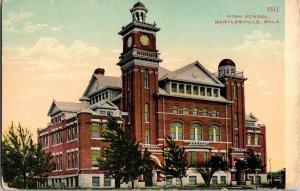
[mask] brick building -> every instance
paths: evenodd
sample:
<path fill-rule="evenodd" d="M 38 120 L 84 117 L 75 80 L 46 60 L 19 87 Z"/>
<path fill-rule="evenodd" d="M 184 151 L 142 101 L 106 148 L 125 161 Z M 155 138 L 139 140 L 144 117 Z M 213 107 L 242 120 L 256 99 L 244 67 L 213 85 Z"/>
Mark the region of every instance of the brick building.
<path fill-rule="evenodd" d="M 245 150 L 250 148 L 260 155 L 264 164 L 266 164 L 266 144 L 265 125 L 258 124 L 258 120 L 252 113 L 245 115 L 245 106 L 244 83 L 247 79 L 242 72 L 236 71 L 236 65 L 231 59 L 224 59 L 219 63 L 217 72 L 211 74 L 198 60 L 175 71 L 170 71 L 160 66 L 161 61 L 156 45 L 156 34 L 160 29 L 155 25 L 144 22 L 148 11 L 142 3 L 138 2 L 130 10 L 133 20 L 119 32 L 123 40 L 123 49 L 118 64 L 122 72 L 122 77 L 105 76 L 105 69 L 100 68 L 96 69 L 79 103 L 53 101 L 48 113 L 52 121 L 44 128 L 38 130 L 39 140 L 46 152 L 51 152 L 53 159 L 56 163 L 56 170 L 50 173 L 47 182 L 48 186 L 87 187 L 113 187 L 113 181 L 106 177 L 97 167 L 97 159 L 101 150 L 106 146 L 101 135 L 104 130 L 108 115 L 116 117 L 121 125 L 130 131 L 131 138 L 138 142 L 142 151 L 146 148 L 151 151 L 154 169 L 151 177 L 147 175 L 139 177 L 138 185 L 142 186 L 172 184 L 176 185 L 178 180 L 169 179 L 165 182 L 161 179 L 159 167 L 163 162 L 162 151 L 164 144 L 164 137 L 169 136 L 175 139 L 178 144 L 184 146 L 188 155 L 189 163 L 188 177 L 184 178 L 184 184 L 190 184 L 203 183 L 201 176 L 193 171 L 196 160 L 204 160 L 214 155 L 221 156 L 233 165 L 234 159 L 243 157 Z M 212 179 L 212 183 L 219 184 L 236 184 L 236 179 L 253 181 L 253 174 L 245 177 L 237 177 L 234 168 L 229 172 L 218 172 Z M 260 174 L 256 180 L 266 182 L 266 174 Z"/>

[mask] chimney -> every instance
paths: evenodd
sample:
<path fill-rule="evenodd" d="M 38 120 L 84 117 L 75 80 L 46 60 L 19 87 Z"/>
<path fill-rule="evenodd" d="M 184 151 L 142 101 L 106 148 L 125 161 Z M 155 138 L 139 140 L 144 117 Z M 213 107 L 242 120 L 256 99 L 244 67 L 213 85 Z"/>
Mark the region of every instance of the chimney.
<path fill-rule="evenodd" d="M 98 74 L 103 75 L 105 74 L 105 69 L 101 68 L 97 68 L 94 72 L 94 74 Z"/>

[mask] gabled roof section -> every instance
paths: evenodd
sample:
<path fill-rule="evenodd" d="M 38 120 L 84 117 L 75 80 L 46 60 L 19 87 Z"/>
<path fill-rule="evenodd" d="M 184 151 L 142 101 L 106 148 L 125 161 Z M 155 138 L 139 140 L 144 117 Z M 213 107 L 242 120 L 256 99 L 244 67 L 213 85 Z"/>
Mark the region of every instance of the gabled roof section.
<path fill-rule="evenodd" d="M 171 72 L 171 71 L 163 67 L 159 66 L 158 69 L 158 74 L 159 72 L 158 77 L 159 80 L 165 76 L 169 73 Z"/>
<path fill-rule="evenodd" d="M 107 88 L 111 88 L 120 89 L 122 88 L 122 81 L 121 77 L 107 76 L 106 76 L 99 74 L 93 74 L 90 80 L 89 84 L 86 89 L 82 97 L 88 97 L 91 95 Z"/>
<path fill-rule="evenodd" d="M 186 82 L 200 84 L 209 85 L 213 86 L 224 87 L 224 85 L 210 72 L 203 66 L 197 61 L 194 62 L 179 69 L 172 72 L 170 72 L 160 79 L 163 80 L 170 80 Z"/>
<path fill-rule="evenodd" d="M 114 109 L 112 110 L 118 109 L 118 107 L 110 101 L 103 100 L 103 101 L 98 102 L 90 106 L 89 108 L 94 109 L 99 109 L 97 108 L 102 109 Z"/>
<path fill-rule="evenodd" d="M 51 116 L 59 112 L 76 112 L 87 107 L 88 105 L 85 103 L 84 102 L 80 103 L 69 102 L 65 102 L 55 101 L 55 99 L 52 103 L 47 115 L 50 116 Z"/>
<path fill-rule="evenodd" d="M 258 120 L 258 118 L 253 115 L 252 112 L 250 114 L 246 114 L 246 121 L 257 122 Z"/>

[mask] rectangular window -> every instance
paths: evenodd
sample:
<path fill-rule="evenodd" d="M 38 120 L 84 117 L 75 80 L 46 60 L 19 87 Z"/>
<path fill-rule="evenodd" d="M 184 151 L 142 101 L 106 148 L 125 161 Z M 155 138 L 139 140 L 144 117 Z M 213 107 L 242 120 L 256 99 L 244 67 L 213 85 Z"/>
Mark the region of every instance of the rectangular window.
<path fill-rule="evenodd" d="M 147 70 L 145 70 L 144 75 L 144 88 L 149 88 L 149 71 Z"/>
<path fill-rule="evenodd" d="M 109 177 L 104 176 L 104 186 L 111 186 L 111 178 Z"/>
<path fill-rule="evenodd" d="M 177 84 L 176 83 L 172 83 L 171 86 L 172 92 L 175 92 L 176 94 L 177 90 Z"/>
<path fill-rule="evenodd" d="M 200 87 L 200 94 L 201 96 L 205 96 L 205 87 Z"/>
<path fill-rule="evenodd" d="M 211 88 L 207 88 L 207 96 L 211 97 L 212 95 L 212 89 Z"/>
<path fill-rule="evenodd" d="M 100 185 L 100 177 L 92 177 L 92 186 L 95 187 L 99 187 Z"/>
<path fill-rule="evenodd" d="M 99 111 L 100 115 L 107 115 L 106 111 L 105 110 L 101 110 Z"/>
<path fill-rule="evenodd" d="M 255 145 L 259 145 L 259 134 L 255 134 Z"/>
<path fill-rule="evenodd" d="M 196 180 L 196 176 L 189 176 L 189 185 L 196 185 L 197 181 Z"/>
<path fill-rule="evenodd" d="M 208 158 L 208 153 L 207 152 L 203 152 L 204 156 L 204 161 L 207 162 Z"/>
<path fill-rule="evenodd" d="M 149 129 L 146 129 L 145 134 L 145 144 L 149 144 Z"/>
<path fill-rule="evenodd" d="M 220 136 L 220 128 L 215 128 L 215 141 L 221 141 Z"/>
<path fill-rule="evenodd" d="M 226 185 L 226 176 L 221 176 L 221 184 Z"/>
<path fill-rule="evenodd" d="M 223 153 L 221 155 L 222 160 L 225 161 L 226 161 L 226 155 L 227 154 Z"/>
<path fill-rule="evenodd" d="M 98 163 L 97 159 L 99 158 L 99 151 L 97 150 L 92 150 L 92 167 L 98 167 Z"/>
<path fill-rule="evenodd" d="M 209 141 L 214 141 L 214 133 L 212 128 L 209 128 Z"/>
<path fill-rule="evenodd" d="M 184 93 L 184 84 L 179 84 L 179 93 Z"/>
<path fill-rule="evenodd" d="M 191 151 L 190 153 L 189 151 L 189 162 L 190 166 L 189 164 L 190 167 L 195 167 L 196 159 L 196 152 L 195 151 Z"/>
<path fill-rule="evenodd" d="M 238 128 L 238 114 L 239 113 L 235 112 L 235 128 Z"/>
<path fill-rule="evenodd" d="M 170 135 L 172 139 L 176 139 L 176 126 L 171 126 L 171 130 Z"/>
<path fill-rule="evenodd" d="M 259 184 L 261 183 L 261 177 L 260 176 L 256 176 L 256 183 Z"/>
<path fill-rule="evenodd" d="M 112 116 L 113 115 L 113 111 L 107 111 L 107 115 Z"/>
<path fill-rule="evenodd" d="M 67 140 L 70 141 L 71 139 L 71 131 L 69 125 L 67 128 Z"/>
<path fill-rule="evenodd" d="M 99 138 L 99 123 L 94 123 L 93 121 L 92 126 L 92 138 Z"/>
<path fill-rule="evenodd" d="M 252 141 L 251 142 L 252 136 L 252 134 L 250 133 L 248 133 L 247 138 L 247 144 L 249 145 L 253 144 L 251 143 Z"/>
<path fill-rule="evenodd" d="M 78 159 L 79 161 L 78 155 L 78 151 L 75 151 L 75 167 L 78 168 Z"/>
<path fill-rule="evenodd" d="M 191 94 L 191 85 L 186 85 L 186 92 L 187 94 Z"/>
<path fill-rule="evenodd" d="M 190 128 L 190 140 L 195 140 L 195 128 Z"/>
<path fill-rule="evenodd" d="M 235 147 L 238 148 L 239 148 L 239 136 L 237 135 L 235 135 Z"/>
<path fill-rule="evenodd" d="M 194 95 L 198 95 L 199 94 L 198 91 L 198 86 L 193 86 L 193 93 Z"/>
<path fill-rule="evenodd" d="M 214 97 L 218 97 L 218 89 L 213 89 L 213 95 Z"/>
<path fill-rule="evenodd" d="M 249 181 L 251 181 L 251 184 L 254 184 L 254 180 L 253 176 L 249 176 Z"/>
<path fill-rule="evenodd" d="M 62 154 L 59 155 L 59 160 L 60 168 L 58 169 L 62 170 L 63 169 L 62 158 Z"/>
<path fill-rule="evenodd" d="M 213 184 L 217 184 L 217 176 L 212 176 L 211 183 Z"/>
<path fill-rule="evenodd" d="M 72 159 L 72 168 L 75 168 L 75 153 L 73 152 L 71 153 Z"/>
<path fill-rule="evenodd" d="M 70 153 L 67 153 L 67 168 L 70 169 L 71 167 L 71 160 Z"/>
<path fill-rule="evenodd" d="M 200 127 L 201 128 L 197 128 L 196 132 L 197 130 L 197 139 L 198 141 L 202 141 L 202 128 Z"/>
<path fill-rule="evenodd" d="M 147 102 L 145 105 L 145 122 L 149 122 L 149 106 Z"/>
<path fill-rule="evenodd" d="M 178 128 L 178 140 L 183 140 L 183 128 L 184 127 L 180 126 Z"/>
<path fill-rule="evenodd" d="M 235 100 L 237 97 L 237 84 L 235 82 L 234 86 L 233 95 Z"/>
<path fill-rule="evenodd" d="M 172 178 L 167 178 L 166 181 L 166 185 L 172 185 Z"/>

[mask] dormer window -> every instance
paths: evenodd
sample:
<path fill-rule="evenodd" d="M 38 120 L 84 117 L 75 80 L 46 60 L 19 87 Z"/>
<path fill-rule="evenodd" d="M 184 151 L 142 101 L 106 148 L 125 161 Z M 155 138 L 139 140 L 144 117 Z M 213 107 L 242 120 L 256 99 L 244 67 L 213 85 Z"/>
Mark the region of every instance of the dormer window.
<path fill-rule="evenodd" d="M 193 93 L 194 95 L 198 95 L 198 86 L 193 86 Z"/>
<path fill-rule="evenodd" d="M 171 86 L 172 92 L 178 93 L 177 92 L 177 83 L 172 83 Z"/>
<path fill-rule="evenodd" d="M 184 84 L 179 84 L 179 93 L 184 93 Z"/>
<path fill-rule="evenodd" d="M 212 89 L 211 88 L 207 88 L 207 96 L 211 97 L 212 95 Z"/>
<path fill-rule="evenodd" d="M 214 97 L 218 97 L 218 89 L 214 89 L 213 91 L 213 95 Z"/>
<path fill-rule="evenodd" d="M 187 94 L 191 94 L 191 85 L 186 85 L 186 92 Z"/>
<path fill-rule="evenodd" d="M 200 87 L 200 94 L 201 96 L 205 96 L 205 87 Z"/>

